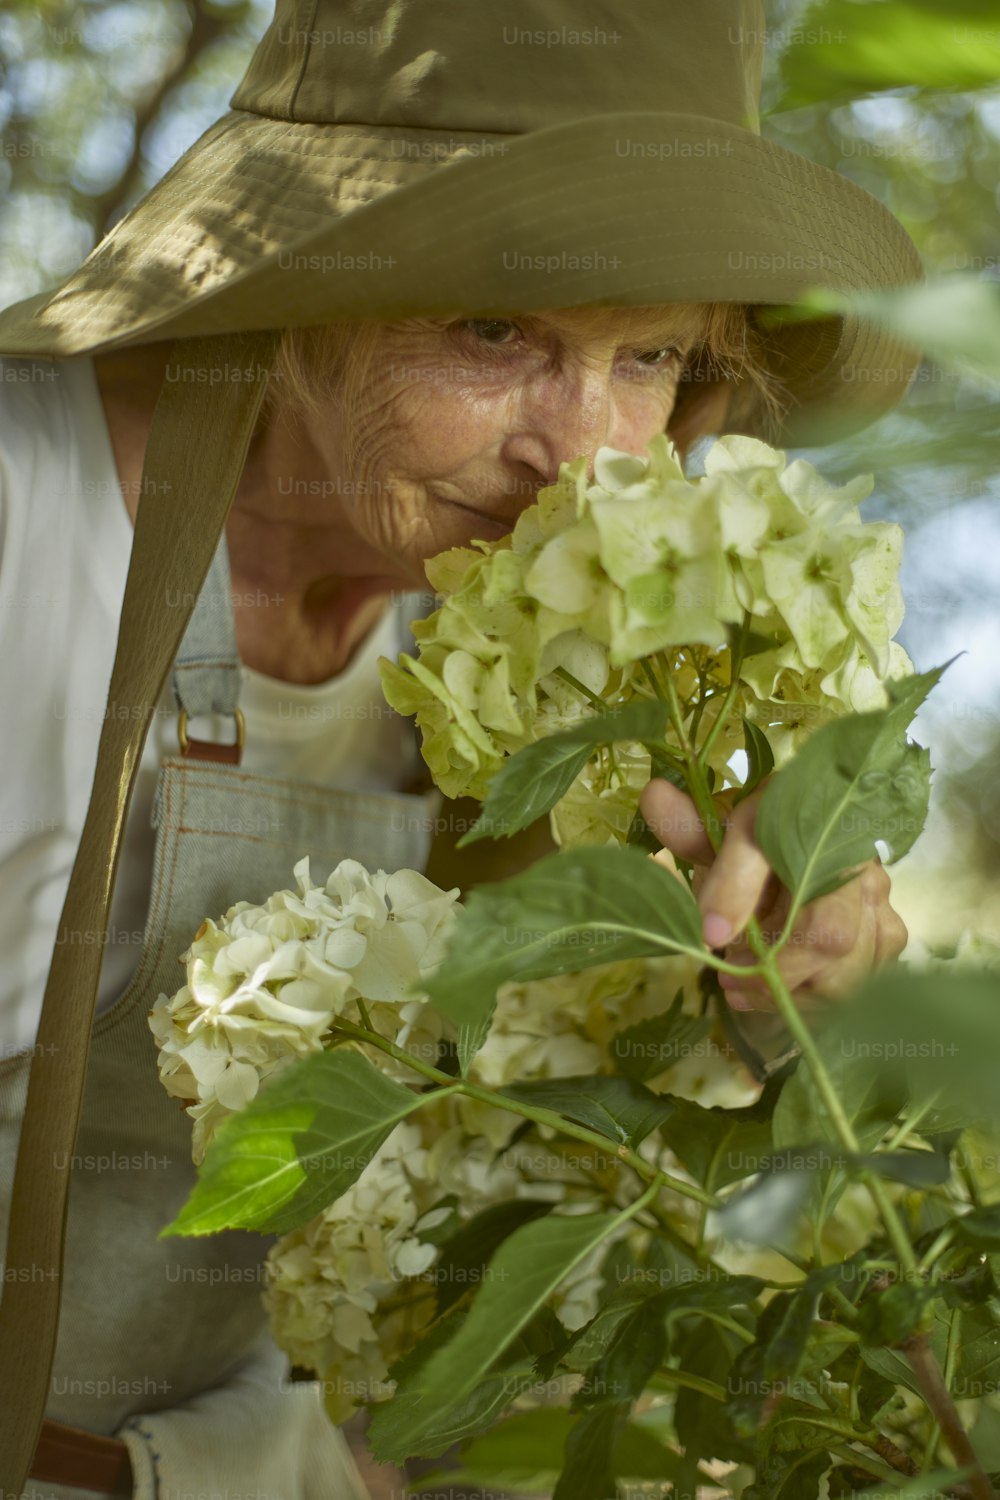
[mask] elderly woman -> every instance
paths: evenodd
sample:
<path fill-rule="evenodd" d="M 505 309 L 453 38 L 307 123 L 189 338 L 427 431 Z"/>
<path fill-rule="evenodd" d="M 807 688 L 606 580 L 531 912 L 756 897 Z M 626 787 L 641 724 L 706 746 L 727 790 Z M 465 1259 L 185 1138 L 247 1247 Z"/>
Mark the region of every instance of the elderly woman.
<path fill-rule="evenodd" d="M 245 1233 L 157 1240 L 191 1188 L 190 1121 L 160 1089 L 146 1018 L 205 914 L 286 885 L 290 861 L 307 853 L 324 872 L 348 855 L 374 868 L 427 868 L 439 794 L 419 785 L 410 726 L 379 707 L 376 658 L 404 647 L 429 557 L 448 547 L 502 536 L 565 462 L 606 445 L 637 452 L 665 429 L 685 454 L 698 435 L 727 430 L 798 442 L 865 424 L 902 395 L 914 354 L 847 318 L 765 331 L 756 308 L 790 301 L 827 269 L 845 286 L 913 281 L 920 263 L 900 225 L 856 186 L 760 139 L 756 116 L 764 26 L 758 0 L 636 1 L 625 17 L 597 0 L 577 0 L 568 24 L 552 29 L 538 0 L 518 0 L 497 20 L 459 0 L 333 0 L 310 10 L 283 0 L 225 114 L 61 286 L 0 313 L 2 569 L 32 584 L 1 668 L 11 716 L 0 853 L 6 899 L 0 1083 L 0 1214 L 9 1227 L 0 1319 L 0 1490 L 27 1494 L 263 1494 L 295 1500 L 364 1495 L 341 1435 L 325 1419 L 316 1382 L 294 1380 L 266 1336 L 258 1283 L 269 1240 Z M 784 896 L 753 840 L 753 798 L 740 805 L 714 863 L 687 799 L 654 780 L 642 806 L 666 848 L 705 867 L 699 895 L 709 942 L 735 945 L 747 917 L 779 910 Z M 876 865 L 805 912 L 782 961 L 796 990 L 837 994 L 906 940 Z M 464 889 L 478 867 L 445 859 Z"/>

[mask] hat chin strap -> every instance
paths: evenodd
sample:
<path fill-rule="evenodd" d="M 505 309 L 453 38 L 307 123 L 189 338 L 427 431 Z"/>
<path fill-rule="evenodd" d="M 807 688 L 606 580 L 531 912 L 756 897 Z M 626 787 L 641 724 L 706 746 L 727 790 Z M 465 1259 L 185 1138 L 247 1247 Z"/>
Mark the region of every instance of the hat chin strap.
<path fill-rule="evenodd" d="M 13 1188 L 6 1267 L 31 1268 L 36 1274 L 6 1278 L 0 1314 L 0 1495 L 20 1495 L 31 1464 L 47 1402 L 58 1324 L 70 1173 L 54 1166 L 72 1157 L 79 1125 L 100 970 L 125 821 L 147 730 L 216 550 L 242 472 L 280 334 L 271 330 L 191 338 L 176 343 L 178 380 L 164 382 L 154 412 L 144 463 L 139 504 L 107 705 L 129 704 L 130 714 L 105 713 L 88 812 L 63 907 L 31 1064 Z M 67 940 L 68 933 L 101 933 L 102 941 L 80 945 Z M 251 366 L 263 378 L 233 380 L 229 372 Z M 175 610 L 164 606 L 170 596 L 185 601 Z"/>

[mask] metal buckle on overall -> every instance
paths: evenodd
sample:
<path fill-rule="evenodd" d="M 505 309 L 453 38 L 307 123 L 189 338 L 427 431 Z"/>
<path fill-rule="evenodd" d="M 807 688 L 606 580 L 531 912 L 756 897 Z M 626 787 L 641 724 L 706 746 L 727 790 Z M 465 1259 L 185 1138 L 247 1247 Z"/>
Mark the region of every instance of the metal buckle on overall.
<path fill-rule="evenodd" d="M 242 711 L 238 707 L 233 711 L 236 724 L 236 741 L 231 744 L 218 743 L 190 738 L 187 733 L 187 723 L 188 717 L 186 709 L 180 708 L 178 718 L 178 737 L 181 755 L 186 758 L 199 758 L 211 761 L 240 765 L 245 741 L 245 723 Z"/>

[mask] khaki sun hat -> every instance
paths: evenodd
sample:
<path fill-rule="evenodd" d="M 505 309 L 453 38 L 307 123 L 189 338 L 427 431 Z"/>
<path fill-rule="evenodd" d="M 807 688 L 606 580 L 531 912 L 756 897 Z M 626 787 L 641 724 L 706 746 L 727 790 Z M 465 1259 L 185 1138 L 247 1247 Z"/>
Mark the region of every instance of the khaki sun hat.
<path fill-rule="evenodd" d="M 230 101 L 231 107 L 58 287 L 0 311 L 0 355 L 58 358 L 171 340 L 174 375 L 161 387 L 147 444 L 132 551 L 89 809 L 61 915 L 31 1066 L 13 1188 L 0 1326 L 0 1493 L 21 1494 L 43 1418 L 58 1322 L 70 1174 L 55 1167 L 74 1153 L 103 948 L 126 818 L 146 733 L 226 524 L 283 329 L 346 317 L 395 318 L 458 311 L 471 316 L 590 304 L 637 306 L 691 300 L 786 306 L 816 283 L 850 291 L 922 280 L 920 257 L 903 228 L 876 199 L 843 177 L 760 138 L 759 103 L 766 16 L 756 0 L 505 0 L 502 8 L 470 0 L 278 0 L 275 17 Z M 782 440 L 799 444 L 861 429 L 897 403 L 916 370 L 920 353 L 874 325 L 849 316 L 786 323 L 770 329 L 766 363 L 792 398 Z"/>
<path fill-rule="evenodd" d="M 921 258 L 904 229 L 878 200 L 848 179 L 760 137 L 759 102 L 766 24 L 761 0 L 507 0 L 501 7 L 449 0 L 278 0 L 275 17 L 223 114 L 59 286 L 0 312 L 0 353 L 67 356 L 182 336 L 312 324 L 340 317 L 396 317 L 461 310 L 493 314 L 594 303 L 629 305 L 698 300 L 785 305 L 819 282 L 849 291 L 921 280 Z M 783 441 L 821 440 L 865 426 L 902 398 L 919 354 L 869 323 L 835 317 L 781 325 L 770 336 L 767 363 L 792 396 Z"/>

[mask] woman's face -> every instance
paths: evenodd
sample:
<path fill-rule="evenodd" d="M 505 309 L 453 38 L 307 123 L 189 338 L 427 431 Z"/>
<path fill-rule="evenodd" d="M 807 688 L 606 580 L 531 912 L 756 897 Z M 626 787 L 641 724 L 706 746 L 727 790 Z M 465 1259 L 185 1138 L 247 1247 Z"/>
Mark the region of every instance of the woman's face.
<path fill-rule="evenodd" d="M 673 409 L 679 373 L 693 338 L 670 327 L 669 309 L 655 322 L 648 309 L 553 310 L 521 317 L 468 320 L 416 319 L 384 325 L 384 344 L 359 401 L 351 434 L 334 408 L 304 420 L 309 442 L 327 479 L 321 501 L 312 500 L 314 525 L 318 504 L 342 537 L 341 564 L 351 572 L 389 574 L 405 587 L 425 587 L 424 560 L 447 548 L 503 536 L 541 488 L 557 480 L 561 463 L 586 454 L 590 462 L 602 444 L 639 453 L 664 428 Z M 297 517 L 304 518 L 305 505 L 293 495 L 288 499 Z"/>

